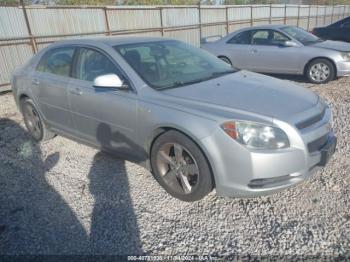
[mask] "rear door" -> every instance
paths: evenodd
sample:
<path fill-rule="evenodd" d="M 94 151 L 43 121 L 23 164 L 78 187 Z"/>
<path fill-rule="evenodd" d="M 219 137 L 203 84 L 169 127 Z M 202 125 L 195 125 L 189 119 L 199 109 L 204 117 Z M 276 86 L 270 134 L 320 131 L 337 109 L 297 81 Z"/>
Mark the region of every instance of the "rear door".
<path fill-rule="evenodd" d="M 246 59 L 249 54 L 251 38 L 250 39 L 252 30 L 247 30 L 249 31 L 244 31 L 234 36 L 229 40 L 226 43 L 225 48 L 225 52 L 229 57 L 231 61 L 234 68 L 241 69 L 248 69 L 249 64 L 247 63 Z"/>
<path fill-rule="evenodd" d="M 104 51 L 91 47 L 80 47 L 78 51 L 75 60 L 73 74 L 74 79 L 69 84 L 69 97 L 73 118 L 75 125 L 77 134 L 85 140 L 121 155 L 126 159 L 137 161 L 141 158 L 140 149 L 133 141 L 136 141 L 137 99 L 137 94 L 133 90 L 130 83 L 114 61 Z M 111 88 L 94 88 L 93 81 L 96 77 L 112 73 L 117 75 L 129 85 L 130 90 L 118 90 Z"/>
<path fill-rule="evenodd" d="M 247 68 L 248 69 L 253 71 L 269 73 L 289 73 L 293 74 L 299 71 L 300 52 L 299 47 L 286 47 L 282 45 L 283 42 L 291 40 L 286 36 L 278 31 L 267 29 L 260 29 L 254 31 L 251 36 L 251 43 L 249 46 L 249 52 L 246 58 Z"/>
<path fill-rule="evenodd" d="M 32 76 L 32 90 L 35 94 L 36 102 L 38 105 L 46 120 L 55 128 L 69 132 L 74 129 L 74 127 L 70 111 L 67 92 L 68 84 L 70 80 L 70 76 L 75 48 L 73 47 L 59 47 L 48 51 L 47 53 L 43 55 L 37 66 L 35 71 Z"/>

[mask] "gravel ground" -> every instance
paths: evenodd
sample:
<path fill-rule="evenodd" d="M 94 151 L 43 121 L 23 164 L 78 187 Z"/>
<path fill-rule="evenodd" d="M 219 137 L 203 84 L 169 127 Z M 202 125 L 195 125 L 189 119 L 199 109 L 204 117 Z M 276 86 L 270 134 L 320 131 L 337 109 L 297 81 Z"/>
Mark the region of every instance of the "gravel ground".
<path fill-rule="evenodd" d="M 16 108 L 11 94 L 0 95 L 0 254 L 147 254 L 162 255 L 207 254 L 220 256 L 237 255 L 280 255 L 301 256 L 310 255 L 323 256 L 350 255 L 350 143 L 349 121 L 350 117 L 350 78 L 343 78 L 328 84 L 310 87 L 333 105 L 334 128 L 339 140 L 338 150 L 325 170 L 320 171 L 312 178 L 298 186 L 270 196 L 248 199 L 221 198 L 212 193 L 200 202 L 186 203 L 172 198 L 156 183 L 149 172 L 134 164 L 115 159 L 96 150 L 60 137 L 38 145 L 32 142 L 25 130 L 22 119 Z"/>

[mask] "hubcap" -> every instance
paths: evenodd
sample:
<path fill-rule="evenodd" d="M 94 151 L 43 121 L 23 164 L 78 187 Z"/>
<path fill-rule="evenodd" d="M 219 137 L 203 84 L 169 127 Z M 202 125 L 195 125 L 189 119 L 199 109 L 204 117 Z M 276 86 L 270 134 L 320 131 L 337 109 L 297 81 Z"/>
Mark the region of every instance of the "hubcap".
<path fill-rule="evenodd" d="M 330 71 L 329 66 L 323 63 L 317 63 L 312 66 L 309 73 L 312 80 L 316 82 L 322 82 L 326 80 L 327 80 L 330 75 Z"/>
<path fill-rule="evenodd" d="M 24 111 L 25 121 L 28 129 L 31 133 L 36 139 L 40 139 L 40 138 L 42 134 L 42 128 L 40 119 L 38 114 L 34 107 L 31 104 L 27 103 L 26 102 L 24 109 Z"/>
<path fill-rule="evenodd" d="M 169 143 L 162 146 L 158 152 L 157 157 L 157 167 L 162 179 L 170 188 L 176 192 L 183 194 L 188 194 L 192 192 L 194 188 L 198 183 L 199 175 L 199 170 L 197 164 L 195 160 L 188 150 L 179 144 L 175 143 Z"/>

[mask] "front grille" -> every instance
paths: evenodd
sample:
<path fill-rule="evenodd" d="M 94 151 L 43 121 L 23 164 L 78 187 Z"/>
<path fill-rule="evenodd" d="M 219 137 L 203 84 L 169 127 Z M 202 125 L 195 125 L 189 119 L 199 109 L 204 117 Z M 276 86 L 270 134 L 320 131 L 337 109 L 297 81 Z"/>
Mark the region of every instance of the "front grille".
<path fill-rule="evenodd" d="M 320 113 L 308 119 L 302 121 L 296 124 L 296 126 L 299 130 L 302 129 L 306 128 L 313 125 L 314 124 L 320 121 L 321 121 L 325 114 L 326 110 L 326 108 L 324 108 Z"/>
<path fill-rule="evenodd" d="M 316 151 L 318 151 L 323 147 L 324 147 L 328 140 L 329 133 L 328 135 L 328 133 L 323 136 L 309 143 L 308 144 L 308 149 L 310 153 L 312 153 Z"/>

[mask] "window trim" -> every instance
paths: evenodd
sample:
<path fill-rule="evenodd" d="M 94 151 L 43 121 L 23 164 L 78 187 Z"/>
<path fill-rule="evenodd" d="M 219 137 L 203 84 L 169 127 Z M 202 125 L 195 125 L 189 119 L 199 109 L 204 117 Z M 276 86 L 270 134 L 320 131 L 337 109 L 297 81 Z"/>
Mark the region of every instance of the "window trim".
<path fill-rule="evenodd" d="M 37 72 L 43 74 L 49 74 L 58 77 L 66 78 L 71 79 L 72 77 L 72 75 L 71 75 L 74 62 L 74 58 L 77 50 L 76 46 L 70 45 L 63 45 L 61 46 L 53 47 L 43 52 L 43 53 L 39 59 L 38 60 L 36 65 L 35 66 L 35 72 Z M 40 71 L 38 69 L 38 67 L 40 63 L 43 59 L 47 59 L 48 55 L 56 50 L 61 49 L 66 49 L 68 48 L 72 48 L 73 50 L 72 62 L 71 63 L 69 75 L 67 76 L 51 73 L 52 72 Z"/>

